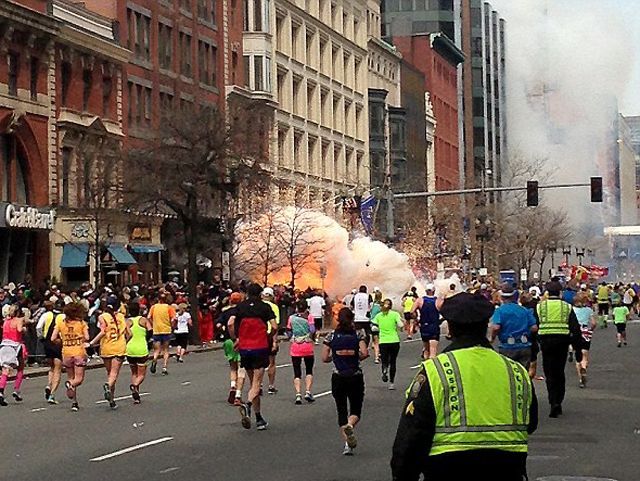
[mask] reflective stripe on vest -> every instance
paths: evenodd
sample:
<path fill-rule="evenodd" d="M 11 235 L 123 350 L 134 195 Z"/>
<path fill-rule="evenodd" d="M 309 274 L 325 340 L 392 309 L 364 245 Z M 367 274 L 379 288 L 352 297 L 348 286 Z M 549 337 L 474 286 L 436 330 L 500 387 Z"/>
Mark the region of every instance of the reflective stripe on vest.
<path fill-rule="evenodd" d="M 531 402 L 531 387 L 529 375 L 523 366 L 487 348 L 474 347 L 441 354 L 434 359 L 425 361 L 423 365 L 427 374 L 436 413 L 436 427 L 430 456 L 453 452 L 481 449 L 495 449 L 512 452 L 527 452 L 529 418 Z"/>
<path fill-rule="evenodd" d="M 537 308 L 539 320 L 539 328 L 538 335 L 549 335 L 553 334 L 568 335 L 570 332 L 568 323 L 572 308 L 569 304 L 559 299 L 552 299 L 541 302 Z"/>

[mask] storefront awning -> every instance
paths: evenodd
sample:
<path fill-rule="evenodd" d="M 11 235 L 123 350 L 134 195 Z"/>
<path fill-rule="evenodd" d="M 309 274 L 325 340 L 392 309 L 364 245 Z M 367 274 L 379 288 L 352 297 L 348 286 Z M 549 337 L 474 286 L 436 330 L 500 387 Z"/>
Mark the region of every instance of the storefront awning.
<path fill-rule="evenodd" d="M 107 249 L 114 259 L 116 263 L 124 265 L 130 265 L 137 264 L 137 262 L 131 255 L 125 247 L 120 245 L 111 245 L 107 247 Z"/>
<path fill-rule="evenodd" d="M 87 262 L 89 251 L 89 243 L 65 243 L 63 246 L 63 253 L 60 265 L 61 268 L 83 268 L 87 266 Z"/>
<path fill-rule="evenodd" d="M 140 254 L 148 254 L 160 252 L 165 250 L 165 247 L 162 245 L 149 245 L 143 244 L 141 245 L 132 245 L 131 248 L 132 252 Z"/>

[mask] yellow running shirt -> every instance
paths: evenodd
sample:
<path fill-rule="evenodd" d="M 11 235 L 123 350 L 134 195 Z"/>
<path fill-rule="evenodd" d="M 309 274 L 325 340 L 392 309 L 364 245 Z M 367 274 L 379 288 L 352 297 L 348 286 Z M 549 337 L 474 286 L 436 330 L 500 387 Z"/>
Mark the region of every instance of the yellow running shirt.
<path fill-rule="evenodd" d="M 62 358 L 75 357 L 86 357 L 86 349 L 83 347 L 86 342 L 85 332 L 88 332 L 88 326 L 84 321 L 74 320 L 68 321 L 63 318 L 65 317 L 58 316 L 56 320 L 56 326 L 62 340 Z"/>
<path fill-rule="evenodd" d="M 149 318 L 151 319 L 153 328 L 153 335 L 172 334 L 172 328 L 171 321 L 175 318 L 176 314 L 175 310 L 170 305 L 163 303 L 159 303 L 152 306 L 149 312 Z"/>
<path fill-rule="evenodd" d="M 101 357 L 125 356 L 126 352 L 126 340 L 125 336 L 126 328 L 126 322 L 123 315 L 117 312 L 115 318 L 109 313 L 103 313 L 100 317 L 100 326 L 105 334 L 100 341 L 100 353 Z"/>

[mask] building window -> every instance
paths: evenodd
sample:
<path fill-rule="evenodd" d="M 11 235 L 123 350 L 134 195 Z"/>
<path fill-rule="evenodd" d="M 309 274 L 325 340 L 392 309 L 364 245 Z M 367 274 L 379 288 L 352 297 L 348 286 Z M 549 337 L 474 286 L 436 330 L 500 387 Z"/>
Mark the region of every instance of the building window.
<path fill-rule="evenodd" d="M 62 197 L 61 201 L 63 206 L 68 206 L 70 198 L 69 191 L 71 172 L 72 149 L 68 147 L 62 147 Z"/>
<path fill-rule="evenodd" d="M 191 0 L 180 0 L 180 8 L 186 11 L 187 12 L 191 12 L 192 10 L 191 4 Z"/>
<path fill-rule="evenodd" d="M 134 54 L 137 59 L 148 61 L 150 60 L 150 41 L 151 19 L 139 13 L 128 9 L 127 11 L 128 31 L 129 35 L 128 42 L 128 47 Z"/>
<path fill-rule="evenodd" d="M 173 107 L 174 96 L 170 93 L 164 92 L 160 92 L 160 106 L 163 112 L 167 112 L 171 110 Z"/>
<path fill-rule="evenodd" d="M 200 82 L 206 85 L 212 86 L 216 86 L 217 47 L 203 41 L 198 41 L 199 72 Z"/>
<path fill-rule="evenodd" d="M 216 0 L 197 0 L 197 14 L 199 19 L 204 21 L 208 23 L 215 23 L 216 15 Z"/>
<path fill-rule="evenodd" d="M 113 87 L 113 80 L 111 76 L 107 74 L 103 76 L 103 115 L 108 116 L 110 112 L 110 108 L 111 98 Z"/>
<path fill-rule="evenodd" d="M 248 54 L 243 57 L 244 63 L 244 85 L 245 87 L 250 89 L 251 88 L 250 77 L 250 66 L 251 58 Z"/>
<path fill-rule="evenodd" d="M 159 22 L 159 43 L 158 48 L 159 66 L 163 69 L 170 70 L 172 66 L 173 29 L 169 26 Z"/>
<path fill-rule="evenodd" d="M 93 83 L 93 74 L 92 70 L 88 69 L 84 69 L 82 77 L 83 81 L 83 102 L 82 107 L 83 111 L 87 111 L 89 106 L 89 101 L 91 96 L 91 92 Z"/>
<path fill-rule="evenodd" d="M 13 52 L 9 52 L 7 57 L 8 67 L 8 93 L 13 96 L 17 96 L 18 85 L 19 69 L 19 55 Z"/>
<path fill-rule="evenodd" d="M 133 123 L 134 101 L 135 103 L 134 94 L 133 82 L 128 82 L 127 86 L 128 102 L 127 101 L 128 107 L 128 114 L 127 116 L 129 125 L 132 125 Z"/>
<path fill-rule="evenodd" d="M 269 0 L 244 0 L 244 31 L 269 32 Z"/>
<path fill-rule="evenodd" d="M 185 33 L 181 32 L 180 35 L 180 44 L 181 66 L 180 72 L 183 75 L 190 78 L 192 77 L 192 55 L 191 36 Z"/>
<path fill-rule="evenodd" d="M 32 101 L 37 101 L 39 69 L 40 66 L 39 61 L 36 57 L 31 57 L 30 62 L 30 97 Z"/>
<path fill-rule="evenodd" d="M 146 87 L 143 89 L 144 93 L 144 118 L 146 124 L 150 124 L 152 116 L 152 104 L 151 89 Z"/>
<path fill-rule="evenodd" d="M 265 75 L 264 68 L 264 56 L 254 56 L 254 83 L 255 87 L 254 90 L 258 91 L 262 91 L 266 90 L 265 87 L 265 83 L 264 79 Z"/>

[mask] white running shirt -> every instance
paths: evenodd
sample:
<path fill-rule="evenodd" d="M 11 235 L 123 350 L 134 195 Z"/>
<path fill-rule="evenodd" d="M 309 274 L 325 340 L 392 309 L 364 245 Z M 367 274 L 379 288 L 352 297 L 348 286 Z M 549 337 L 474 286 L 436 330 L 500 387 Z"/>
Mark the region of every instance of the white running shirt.
<path fill-rule="evenodd" d="M 324 298 L 317 295 L 312 297 L 307 300 L 307 304 L 309 307 L 309 313 L 312 317 L 317 318 L 323 318 L 323 309 L 326 304 Z"/>
<path fill-rule="evenodd" d="M 368 293 L 359 293 L 354 296 L 353 301 L 353 309 L 355 318 L 355 322 L 369 322 L 367 315 L 370 309 L 370 305 L 369 301 L 370 297 Z"/>

